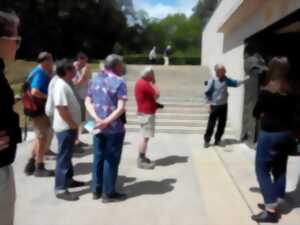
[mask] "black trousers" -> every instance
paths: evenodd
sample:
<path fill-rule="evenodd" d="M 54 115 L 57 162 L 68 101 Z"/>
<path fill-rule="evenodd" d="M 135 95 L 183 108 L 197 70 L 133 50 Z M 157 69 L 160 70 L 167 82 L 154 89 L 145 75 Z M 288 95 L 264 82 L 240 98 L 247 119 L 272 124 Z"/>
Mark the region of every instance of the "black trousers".
<path fill-rule="evenodd" d="M 205 142 L 209 143 L 213 134 L 216 124 L 218 121 L 217 130 L 215 136 L 215 140 L 216 142 L 220 141 L 224 133 L 226 125 L 227 119 L 227 114 L 228 108 L 227 103 L 226 105 L 214 106 L 212 106 L 212 110 L 209 116 L 209 120 L 207 125 L 207 129 L 205 134 L 204 137 Z"/>

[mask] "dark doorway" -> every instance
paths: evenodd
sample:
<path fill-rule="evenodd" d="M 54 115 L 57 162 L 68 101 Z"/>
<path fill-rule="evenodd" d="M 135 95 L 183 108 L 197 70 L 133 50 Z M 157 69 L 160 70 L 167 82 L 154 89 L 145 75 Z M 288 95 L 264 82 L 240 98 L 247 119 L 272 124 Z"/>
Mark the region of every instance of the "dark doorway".
<path fill-rule="evenodd" d="M 271 58 L 275 56 L 284 56 L 288 57 L 291 65 L 291 71 L 289 77 L 291 81 L 293 94 L 300 96 L 300 10 L 298 10 L 273 25 L 250 37 L 245 42 L 246 46 L 245 51 L 245 71 L 252 77 L 250 83 L 246 86 L 245 95 L 245 107 L 243 135 L 247 139 L 249 144 L 253 144 L 256 140 L 257 133 L 259 130 L 259 126 L 252 116 L 252 111 L 259 92 L 260 83 L 259 76 L 256 75 L 260 71 L 257 66 L 267 65 Z M 300 120 L 300 113 L 299 118 Z"/>

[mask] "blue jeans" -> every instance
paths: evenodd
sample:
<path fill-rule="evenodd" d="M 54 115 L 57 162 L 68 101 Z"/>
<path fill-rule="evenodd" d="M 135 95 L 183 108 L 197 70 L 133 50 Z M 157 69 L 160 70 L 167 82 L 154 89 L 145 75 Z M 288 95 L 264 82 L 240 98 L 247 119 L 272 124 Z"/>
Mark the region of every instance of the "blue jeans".
<path fill-rule="evenodd" d="M 286 179 L 287 167 L 288 155 L 286 152 L 287 149 L 282 149 L 280 150 L 273 146 L 291 137 L 291 133 L 289 131 L 279 132 L 267 132 L 261 131 L 259 135 L 256 156 L 256 160 L 255 164 L 256 170 L 256 174 L 258 181 L 265 203 L 266 204 L 271 204 L 276 203 L 278 198 L 284 198 L 285 194 L 286 184 Z"/>
<path fill-rule="evenodd" d="M 58 141 L 58 150 L 56 167 L 55 180 L 55 190 L 57 191 L 62 190 L 66 190 L 68 186 L 69 183 L 73 177 L 73 168 L 72 161 L 73 149 L 75 141 L 77 137 L 77 131 L 75 130 L 69 130 L 61 132 L 56 133 L 56 134 Z"/>
<path fill-rule="evenodd" d="M 125 136 L 125 133 L 111 134 L 100 133 L 100 134 L 94 136 L 94 156 L 92 178 L 92 193 L 103 193 L 108 196 L 114 193 L 115 191 L 116 182 L 118 175 L 119 164 L 121 159 L 121 155 Z"/>

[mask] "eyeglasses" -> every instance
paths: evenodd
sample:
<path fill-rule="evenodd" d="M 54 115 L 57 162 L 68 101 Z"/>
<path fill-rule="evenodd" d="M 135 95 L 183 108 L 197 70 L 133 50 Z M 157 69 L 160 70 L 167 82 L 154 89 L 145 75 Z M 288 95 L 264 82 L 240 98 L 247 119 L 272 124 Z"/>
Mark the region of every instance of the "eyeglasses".
<path fill-rule="evenodd" d="M 0 39 L 12 41 L 15 41 L 17 46 L 17 49 L 20 48 L 22 40 L 22 37 L 18 36 L 14 37 L 13 37 L 4 36 L 0 37 Z"/>

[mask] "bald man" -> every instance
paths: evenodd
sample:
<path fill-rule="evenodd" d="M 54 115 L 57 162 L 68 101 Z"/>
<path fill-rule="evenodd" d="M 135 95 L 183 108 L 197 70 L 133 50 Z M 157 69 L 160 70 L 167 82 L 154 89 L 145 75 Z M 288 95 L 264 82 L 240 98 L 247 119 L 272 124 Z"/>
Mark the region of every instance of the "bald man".
<path fill-rule="evenodd" d="M 207 148 L 210 146 L 210 143 L 216 123 L 218 122 L 217 130 L 215 136 L 215 145 L 220 145 L 220 142 L 225 130 L 227 120 L 228 100 L 228 87 L 238 87 L 242 85 L 246 81 L 239 81 L 231 79 L 226 76 L 226 70 L 225 66 L 221 64 L 217 64 L 215 67 L 215 75 L 209 80 L 205 90 L 205 94 L 206 100 L 209 106 L 209 110 L 210 114 L 206 132 L 204 136 L 204 147 Z"/>

